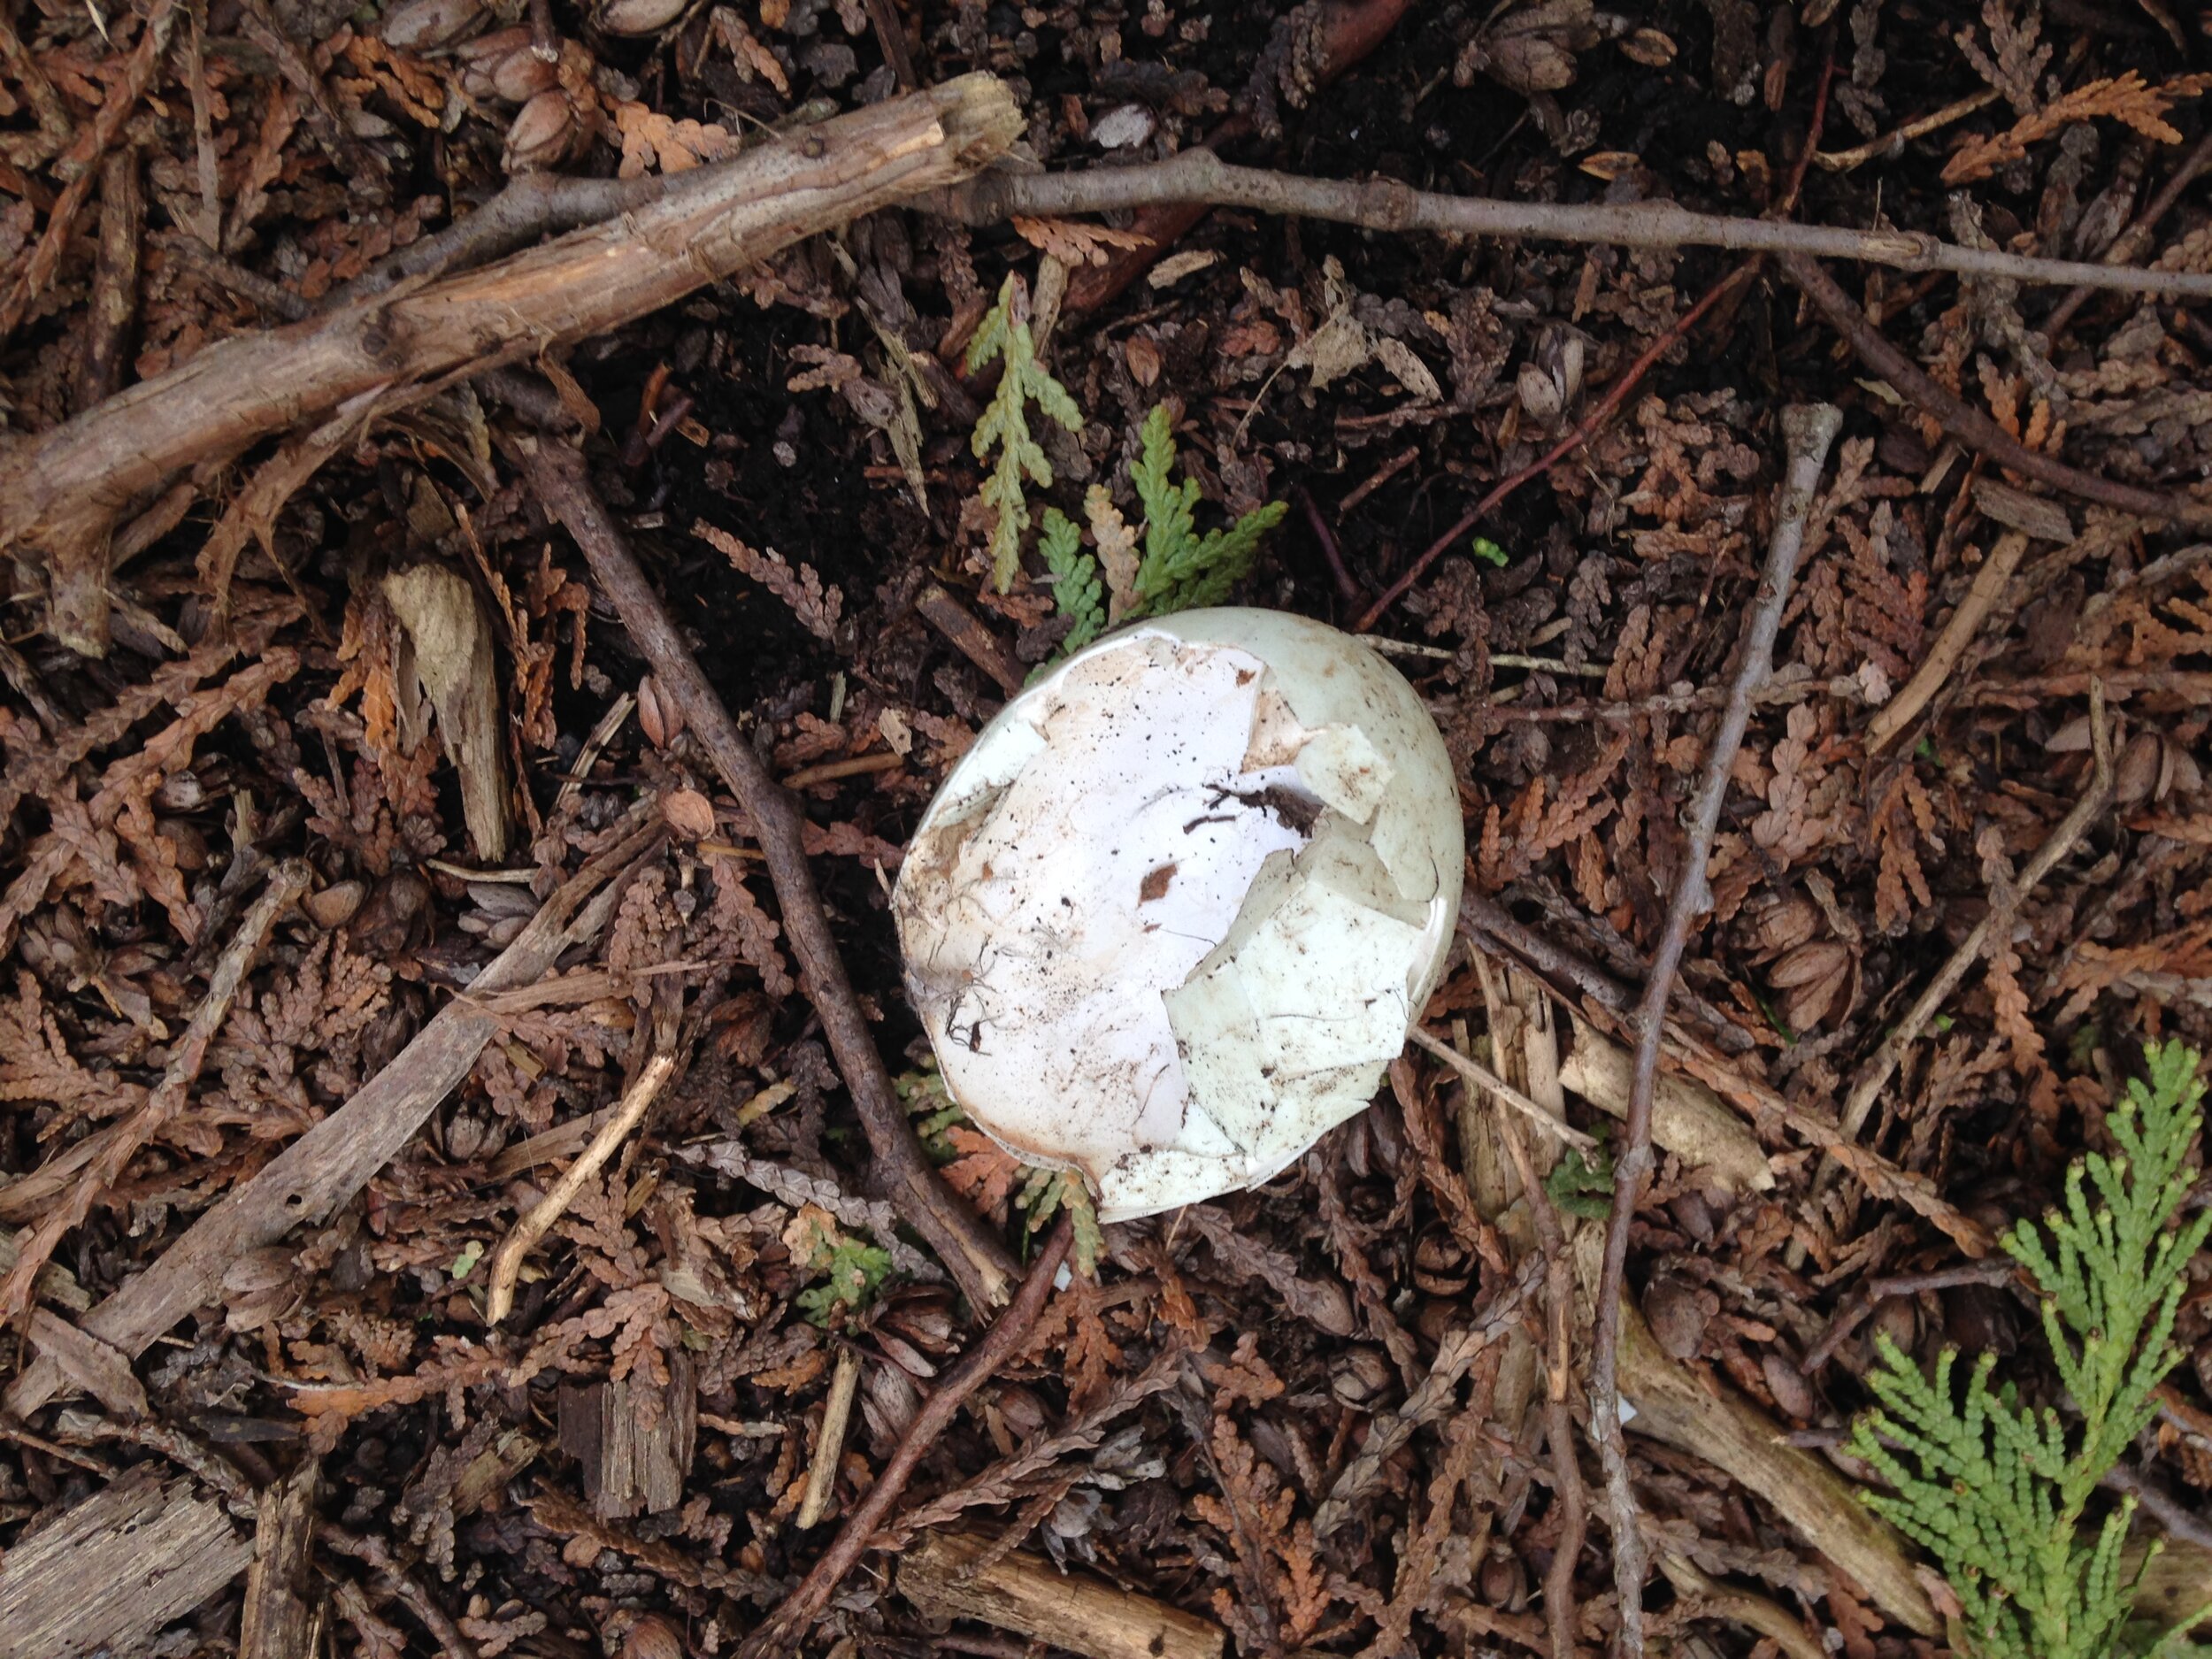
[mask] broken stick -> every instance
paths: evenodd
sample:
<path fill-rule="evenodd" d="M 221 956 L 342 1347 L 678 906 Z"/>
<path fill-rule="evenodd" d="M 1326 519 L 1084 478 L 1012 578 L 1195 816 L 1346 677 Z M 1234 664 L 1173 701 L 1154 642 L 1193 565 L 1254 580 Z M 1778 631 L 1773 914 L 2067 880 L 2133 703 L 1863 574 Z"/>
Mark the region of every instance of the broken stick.
<path fill-rule="evenodd" d="M 356 1193 L 397 1152 L 467 1073 L 501 1022 L 465 996 L 451 1002 L 369 1083 L 201 1218 L 153 1263 L 103 1302 L 81 1321 L 83 1330 L 134 1357 L 179 1321 L 213 1297 L 226 1267 L 252 1249 L 276 1242 L 298 1225 L 319 1224 Z M 534 982 L 570 947 L 595 936 L 611 913 L 621 889 L 609 879 L 658 841 L 657 823 L 632 832 L 592 860 L 551 896 L 507 949 L 479 973 L 471 995 L 483 995 Z M 42 1354 L 8 1389 L 4 1404 L 17 1417 L 28 1416 L 64 1386 L 65 1371 L 50 1356 Z"/>
<path fill-rule="evenodd" d="M 1015 1550 L 989 1560 L 989 1540 L 961 1534 L 937 1532 L 926 1535 L 899 1563 L 895 1588 L 913 1606 L 932 1618 L 976 1620 L 1095 1659 L 1223 1659 L 1226 1632 L 1216 1624 L 1143 1595 L 1062 1570 L 1039 1556 Z"/>
<path fill-rule="evenodd" d="M 1693 811 L 1683 864 L 1639 1009 L 1640 1031 L 1628 1112 L 1621 1138 L 1592 1346 L 1590 1428 L 1606 1472 L 1609 1522 L 1614 1543 L 1623 1655 L 1640 1659 L 1644 1648 L 1641 1600 L 1648 1565 L 1630 1479 L 1618 1408 L 1617 1377 L 1626 1252 L 1635 1210 L 1653 1166 L 1652 1114 L 1666 1009 L 1694 917 L 1711 906 L 1707 866 L 1733 761 L 1747 728 L 1754 691 L 1768 678 L 1786 602 L 1792 588 L 1817 485 L 1843 417 L 1832 404 L 1792 405 L 1781 413 L 1788 453 L 1768 558 L 1747 618 L 1730 698 L 1711 741 Z"/>
<path fill-rule="evenodd" d="M 503 1321 L 512 1306 L 516 1284 L 526 1255 L 571 1205 L 584 1186 L 634 1129 L 663 1089 L 676 1066 L 676 1056 L 663 1052 L 649 1056 L 613 1114 L 557 1183 L 518 1221 L 494 1254 L 487 1293 L 486 1322 L 495 1326 Z"/>
<path fill-rule="evenodd" d="M 673 703 L 754 824 L 782 912 L 782 921 L 839 1070 L 852 1096 L 871 1148 L 877 1188 L 926 1240 L 979 1310 L 1003 1302 L 1015 1273 L 1005 1247 L 944 1184 L 924 1155 L 858 1005 L 804 853 L 802 814 L 792 796 L 775 781 L 707 680 L 589 480 L 580 454 L 552 441 L 525 438 L 516 447 L 522 466 L 549 516 L 565 525 L 636 646 L 650 664 L 659 690 Z"/>
<path fill-rule="evenodd" d="M 953 184 L 1005 151 L 1024 129 L 1021 111 L 1003 83 L 979 73 L 827 121 L 720 165 L 694 169 L 640 210 L 463 275 L 369 296 L 308 323 L 230 338 L 0 457 L 0 549 L 47 563 L 55 588 L 79 595 L 81 614 L 58 619 L 58 638 L 92 655 L 104 649 L 104 606 L 98 603 L 112 531 L 121 515 L 198 460 L 236 453 L 257 439 L 357 403 L 364 407 L 411 385 L 428 392 L 443 377 L 532 357 L 563 342 L 608 332 L 819 232 L 933 188 Z"/>

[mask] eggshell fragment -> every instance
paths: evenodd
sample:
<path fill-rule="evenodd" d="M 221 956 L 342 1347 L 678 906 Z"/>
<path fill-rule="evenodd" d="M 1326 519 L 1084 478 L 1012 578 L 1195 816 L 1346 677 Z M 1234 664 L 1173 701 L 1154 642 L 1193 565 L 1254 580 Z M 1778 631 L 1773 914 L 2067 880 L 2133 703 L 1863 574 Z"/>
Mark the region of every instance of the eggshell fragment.
<path fill-rule="evenodd" d="M 1410 686 L 1351 635 L 1285 612 L 1216 608 L 1144 623 L 1092 645 L 1015 699 L 980 734 L 924 815 L 893 895 L 910 991 L 952 1094 L 976 1124 L 1025 1161 L 1084 1171 L 1108 1220 L 1130 1218 L 1265 1181 L 1370 1100 L 1440 974 L 1452 936 L 1464 856 L 1458 799 L 1442 741 Z"/>

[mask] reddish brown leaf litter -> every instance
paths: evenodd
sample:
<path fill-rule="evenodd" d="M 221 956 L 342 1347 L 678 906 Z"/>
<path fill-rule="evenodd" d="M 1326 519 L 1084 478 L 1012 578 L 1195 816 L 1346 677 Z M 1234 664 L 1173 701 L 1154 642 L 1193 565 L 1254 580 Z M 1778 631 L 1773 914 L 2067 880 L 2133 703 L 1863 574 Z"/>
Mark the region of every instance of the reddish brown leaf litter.
<path fill-rule="evenodd" d="M 1942 1594 L 1911 1549 L 1857 1503 L 1846 1440 L 1877 1341 L 1993 1352 L 2032 1398 L 2060 1403 L 2027 1286 L 1993 1246 L 2105 1132 L 2143 1039 L 2212 1028 L 2212 562 L 2193 537 L 2212 505 L 2202 79 L 2165 11 L 1508 7 L 897 4 L 886 1 L 328 7 L 283 0 L 96 9 L 36 0 L 0 20 L 0 532 L 15 564 L 0 659 L 0 1283 L 11 1372 L 0 1444 L 0 1653 L 519 1655 L 1320 1653 L 1704 1651 L 1904 1659 L 1941 1640 Z M 1067 1178 L 1026 1168 L 950 1112 L 902 989 L 886 895 L 924 804 L 988 718 L 1066 639 L 1071 600 L 1033 544 L 1005 592 L 988 579 L 973 431 L 1002 372 L 965 354 L 1010 273 L 1079 421 L 1033 423 L 1065 513 L 1122 617 L 1148 548 L 1130 473 L 1146 415 L 1164 403 L 1200 530 L 1294 501 L 1233 597 L 1369 630 L 1424 695 L 1454 758 L 1470 851 L 1458 954 L 1378 1102 L 1262 1188 L 1087 1238 Z M 2167 1539 L 2152 1605 L 2178 1610 L 2212 1581 L 2212 1306 L 2198 1273 L 2159 1419 L 2112 1479 Z M 1842 425 L 1808 490 L 1784 411 L 1825 403 Z M 57 1576 L 61 1553 L 147 1572 Z"/>

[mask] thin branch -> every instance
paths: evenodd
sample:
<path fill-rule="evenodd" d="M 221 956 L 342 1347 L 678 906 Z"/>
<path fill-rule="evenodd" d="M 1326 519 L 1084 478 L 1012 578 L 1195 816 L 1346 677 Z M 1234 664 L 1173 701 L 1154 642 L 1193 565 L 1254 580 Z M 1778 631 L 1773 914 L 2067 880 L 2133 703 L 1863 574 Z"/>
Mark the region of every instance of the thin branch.
<path fill-rule="evenodd" d="M 1596 1151 L 1598 1144 L 1594 1137 L 1579 1131 L 1482 1065 L 1433 1036 L 1417 1025 L 1409 1031 L 1409 1040 L 1455 1071 L 1471 1082 L 1539 1125 L 1544 1131 L 1586 1152 Z"/>
<path fill-rule="evenodd" d="M 557 234 L 636 211 L 665 195 L 668 180 L 657 174 L 628 180 L 581 178 L 534 173 L 516 179 L 488 201 L 435 233 L 397 250 L 349 284 L 333 290 L 319 309 L 326 311 L 388 289 L 406 280 L 440 275 L 480 265 L 531 243 L 544 234 Z"/>
<path fill-rule="evenodd" d="M 2101 257 L 2100 263 L 2116 265 L 2132 262 L 2147 252 L 2153 232 L 2190 185 L 2212 165 L 2212 131 L 2207 132 L 2136 220 L 2112 242 Z M 2055 343 L 2062 330 L 2091 296 L 2093 290 L 2085 284 L 2070 290 L 2039 326 L 2039 332 Z"/>
<path fill-rule="evenodd" d="M 1841 426 L 1841 412 L 1830 404 L 1793 405 L 1782 412 L 1788 457 L 1767 564 L 1747 616 L 1732 695 L 1712 741 L 1690 822 L 1684 860 L 1638 1013 L 1639 1039 L 1627 1118 L 1621 1134 L 1612 1207 L 1597 1298 L 1593 1349 L 1591 1426 L 1606 1471 L 1609 1520 L 1614 1544 L 1622 1654 L 1638 1659 L 1645 1650 L 1641 1601 L 1648 1563 L 1637 1517 L 1619 1412 L 1617 1373 L 1626 1252 L 1637 1203 L 1653 1165 L 1651 1119 L 1666 1010 L 1694 918 L 1710 904 L 1706 867 L 1735 755 L 1748 726 L 1754 691 L 1768 676 L 1785 603 L 1793 583 L 1807 521 L 1829 449 Z"/>
<path fill-rule="evenodd" d="M 676 1056 L 665 1052 L 651 1055 L 622 1098 L 616 1110 L 556 1184 L 518 1222 L 494 1254 L 488 1286 L 485 1317 L 488 1325 L 499 1325 L 511 1309 L 519 1270 L 527 1253 L 567 1210 L 585 1185 L 640 1123 L 675 1070 Z"/>
<path fill-rule="evenodd" d="M 795 1651 L 796 1641 L 871 1547 L 926 1454 L 949 1425 L 963 1402 L 1025 1343 L 1049 1297 L 1072 1237 L 1072 1217 L 1064 1211 L 1028 1271 L 1014 1299 L 992 1327 L 926 1398 L 890 1459 L 817 1563 L 771 1616 L 736 1648 L 736 1659 L 765 1659 L 768 1655 Z"/>
<path fill-rule="evenodd" d="M 1641 698 L 1615 702 L 1581 702 L 1546 706 L 1511 704 L 1483 710 L 1481 718 L 1493 724 L 1555 724 L 1592 721 L 1631 722 L 1660 714 L 1721 706 L 1727 697 L 1724 687 L 1703 687 L 1690 691 L 1656 694 Z M 1762 706 L 1793 703 L 1822 696 L 1854 703 L 1865 702 L 1865 683 L 1855 676 L 1770 682 L 1755 695 L 1754 702 Z"/>
<path fill-rule="evenodd" d="M 1841 1345 L 1885 1300 L 1931 1291 L 1966 1286 L 2001 1285 L 2016 1278 L 2021 1271 L 2009 1260 L 1979 1262 L 1926 1273 L 1881 1278 L 1867 1281 L 1838 1312 L 1797 1367 L 1808 1379 L 1813 1379 Z"/>
<path fill-rule="evenodd" d="M 990 173 L 949 189 L 938 200 L 946 212 L 973 224 L 1014 216 L 1062 216 L 1125 210 L 1173 203 L 1199 203 L 1346 223 L 1385 233 L 1423 231 L 1464 237 L 1514 238 L 1665 249 L 1697 246 L 1819 258 L 1845 258 L 1917 272 L 1940 271 L 2029 283 L 2077 285 L 2177 296 L 2212 297 L 2212 275 L 2033 257 L 1948 243 L 1929 234 L 1899 230 L 1863 230 L 1701 213 L 1661 202 L 1619 205 L 1530 203 L 1419 191 L 1394 180 L 1320 180 L 1226 164 L 1210 150 L 1194 148 L 1157 163 L 1060 173 Z"/>
<path fill-rule="evenodd" d="M 562 443 L 526 438 L 517 445 L 521 465 L 548 512 L 565 526 L 653 672 L 658 688 L 676 705 L 753 823 L 779 902 L 783 923 L 837 1065 L 856 1107 L 873 1156 L 874 1184 L 931 1245 L 979 1310 L 1004 1302 L 1015 1268 L 1002 1243 L 947 1188 L 925 1156 L 889 1078 L 851 986 L 803 849 L 802 813 L 794 798 L 775 781 L 707 680 L 586 474 L 581 455 Z"/>
<path fill-rule="evenodd" d="M 1847 341 L 1865 365 L 1886 380 L 1900 396 L 1937 418 L 1949 434 L 2005 468 L 2032 477 L 2077 497 L 2145 517 L 2200 526 L 2212 524 L 2212 505 L 2112 480 L 2079 471 L 2055 457 L 2028 449 L 1989 416 L 1946 389 L 1887 340 L 1828 273 L 1812 257 L 1789 252 L 1779 260 L 1788 276 Z"/>
<path fill-rule="evenodd" d="M 2111 798 L 2114 770 L 2102 685 L 2093 679 L 2089 690 L 2093 769 L 2091 786 L 2036 851 L 2010 890 L 1995 895 L 1984 917 L 1960 944 L 1855 1078 L 1838 1124 L 1845 1139 L 1856 1137 L 1870 1114 L 1875 1099 L 1894 1073 L 1902 1056 L 1980 957 L 1991 938 L 2007 938 L 2020 905 L 2071 850 Z M 1834 1175 L 1825 1168 L 1816 1179 L 1815 1194 L 1824 1192 Z"/>
<path fill-rule="evenodd" d="M 1969 589 L 1906 685 L 1874 713 L 1864 733 L 1865 750 L 1870 757 L 1877 755 L 1904 732 L 1937 693 L 1947 686 L 1980 631 L 1980 627 L 2004 596 L 2029 542 L 2026 534 L 2014 530 L 2004 534 L 1977 571 Z"/>
<path fill-rule="evenodd" d="M 1756 262 L 1746 261 L 1721 280 L 1666 329 L 1657 335 L 1617 379 L 1573 429 L 1532 463 L 1499 482 L 1426 549 L 1363 614 L 1351 631 L 1366 634 L 1437 558 L 1457 545 L 1463 535 L 1525 483 L 1545 472 L 1592 437 L 1609 419 L 1655 363 L 1726 296 L 1751 275 Z"/>

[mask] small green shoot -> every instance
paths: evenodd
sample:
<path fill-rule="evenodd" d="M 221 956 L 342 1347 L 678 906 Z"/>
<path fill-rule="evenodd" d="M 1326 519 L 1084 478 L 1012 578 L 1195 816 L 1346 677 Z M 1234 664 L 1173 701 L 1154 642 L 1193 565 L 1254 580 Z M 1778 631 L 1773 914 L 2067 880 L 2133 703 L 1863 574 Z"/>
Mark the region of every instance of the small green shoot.
<path fill-rule="evenodd" d="M 1040 1233 L 1064 1208 L 1071 1219 L 1071 1263 L 1083 1276 L 1094 1279 L 1103 1241 L 1094 1201 L 1083 1177 L 1077 1171 L 1025 1165 L 1025 1179 L 1012 1201 L 1015 1207 L 1026 1212 L 1025 1233 Z"/>
<path fill-rule="evenodd" d="M 1486 537 L 1477 535 L 1472 538 L 1471 550 L 1473 556 L 1502 569 L 1509 565 L 1509 558 L 1504 549 L 1495 541 Z"/>
<path fill-rule="evenodd" d="M 794 1301 L 811 1323 L 826 1328 L 840 1311 L 855 1311 L 867 1305 L 892 1269 L 892 1260 L 887 1249 L 845 1234 L 827 1211 L 807 1202 L 787 1226 L 782 1238 L 794 1263 L 808 1273 L 820 1276 L 823 1282 L 801 1292 Z"/>
<path fill-rule="evenodd" d="M 2181 1220 L 2195 1177 L 2187 1156 L 2203 1121 L 2200 1056 L 2177 1041 L 2147 1048 L 2148 1083 L 2135 1079 L 2106 1121 L 2122 1156 L 2089 1153 L 2069 1170 L 2062 1208 L 2047 1212 L 2041 1230 L 2024 1221 L 2001 1241 L 2041 1292 L 2043 1330 L 2070 1410 L 2023 1404 L 2012 1382 L 1991 1386 L 1997 1356 L 1985 1352 L 1970 1371 L 1962 1399 L 1953 1383 L 1957 1352 L 1944 1350 L 1931 1377 L 1885 1335 L 1868 1382 L 1879 1404 L 1859 1419 L 1850 1448 L 1889 1484 L 1865 1502 L 1937 1558 L 1962 1609 L 1962 1642 L 1969 1659 L 2131 1659 L 2185 1652 L 2186 1626 L 2144 1631 L 2130 1617 L 2148 1555 L 2123 1563 L 2135 1501 L 2125 1499 L 2089 1526 L 2088 1511 L 2101 1482 L 2157 1414 L 2156 1387 L 2182 1356 L 2171 1335 L 2191 1262 L 2212 1230 L 2212 1210 Z"/>
<path fill-rule="evenodd" d="M 1107 625 L 1107 611 L 1095 558 L 1081 550 L 1081 528 L 1056 508 L 1048 507 L 1044 513 L 1040 546 L 1051 576 L 1056 607 L 1074 624 L 1060 646 L 1063 653 L 1071 653 L 1095 639 Z"/>
<path fill-rule="evenodd" d="M 1055 477 L 1050 462 L 1031 432 L 1026 411 L 1029 403 L 1071 433 L 1081 430 L 1081 413 L 1070 393 L 1039 362 L 1030 324 L 1026 288 L 1018 274 L 1010 273 L 993 308 L 986 314 L 968 348 L 965 363 L 971 374 L 1000 358 L 1005 366 L 995 394 L 974 428 L 971 447 L 978 460 L 987 460 L 995 448 L 998 459 L 980 487 L 980 499 L 996 513 L 989 543 L 995 586 L 1001 594 L 1008 590 L 1018 570 L 1023 538 L 1032 522 L 1024 479 L 1049 488 Z"/>
<path fill-rule="evenodd" d="M 1103 1240 L 1093 1196 L 1079 1172 L 1024 1164 L 1011 1202 L 1014 1209 L 1024 1212 L 1024 1234 L 1040 1233 L 1065 1206 L 1072 1219 L 1073 1234 L 1071 1255 L 1077 1269 L 1094 1279 Z M 948 1132 L 969 1122 L 965 1113 L 951 1098 L 940 1072 L 933 1069 L 907 1073 L 895 1079 L 895 1087 L 915 1125 L 917 1135 L 933 1163 L 941 1167 L 963 1156 Z"/>
<path fill-rule="evenodd" d="M 482 1258 L 485 1248 L 480 1240 L 471 1240 L 465 1243 L 449 1268 L 450 1278 L 456 1281 L 465 1279 Z"/>
<path fill-rule="evenodd" d="M 1141 454 L 1131 478 L 1146 515 L 1144 551 L 1136 573 L 1133 614 L 1160 615 L 1219 603 L 1249 569 L 1261 538 L 1286 515 L 1287 503 L 1273 502 L 1242 516 L 1233 526 L 1197 534 L 1192 510 L 1201 492 L 1195 480 L 1172 478 L 1177 458 L 1170 412 L 1164 403 L 1151 410 L 1141 431 Z"/>

